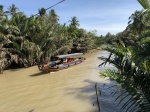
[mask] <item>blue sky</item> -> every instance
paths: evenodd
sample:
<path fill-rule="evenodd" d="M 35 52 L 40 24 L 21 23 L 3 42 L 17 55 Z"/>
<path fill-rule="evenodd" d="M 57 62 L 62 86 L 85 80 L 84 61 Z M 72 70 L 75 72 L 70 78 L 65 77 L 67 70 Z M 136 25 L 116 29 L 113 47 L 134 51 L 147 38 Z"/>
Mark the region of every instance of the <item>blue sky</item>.
<path fill-rule="evenodd" d="M 76 16 L 78 20 L 80 25 L 79 27 L 82 28 L 86 29 L 88 31 L 97 30 L 97 35 L 106 35 L 108 31 L 109 32 L 112 34 L 115 34 L 122 31 L 126 28 L 128 21 L 129 16 L 137 10 L 141 10 L 143 9 L 141 5 L 139 4 L 137 0 L 65 0 L 65 1 L 58 5 L 52 8 L 56 11 L 56 13 L 59 17 L 59 22 L 63 24 L 64 23 L 70 24 L 69 23 L 68 21 L 71 20 L 71 17 Z M 29 16 L 32 14 L 37 14 L 39 9 L 43 7 L 43 8 L 47 8 L 61 1 L 62 0 L 0 0 L 1 5 L 5 6 L 4 7 L 5 12 L 6 11 L 8 7 L 14 4 L 18 7 L 20 11 L 25 13 L 28 17 Z M 49 11 L 48 9 L 47 14 Z"/>

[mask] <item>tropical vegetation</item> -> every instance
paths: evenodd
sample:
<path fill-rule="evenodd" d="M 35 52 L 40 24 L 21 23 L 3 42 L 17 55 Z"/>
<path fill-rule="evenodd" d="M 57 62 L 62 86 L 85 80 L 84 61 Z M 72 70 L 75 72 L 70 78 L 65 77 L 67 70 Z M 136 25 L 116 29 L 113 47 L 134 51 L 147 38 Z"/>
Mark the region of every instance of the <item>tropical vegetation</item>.
<path fill-rule="evenodd" d="M 150 1 L 148 0 L 138 0 L 141 5 L 142 5 L 144 9 L 140 11 L 135 11 L 129 18 L 128 26 L 127 27 L 124 31 L 119 33 L 114 36 L 110 35 L 108 41 L 107 39 L 108 46 L 103 49 L 107 51 L 110 53 L 109 57 L 99 57 L 100 59 L 104 61 L 100 66 L 105 64 L 108 63 L 113 65 L 115 69 L 107 69 L 99 73 L 101 74 L 101 75 L 110 77 L 117 81 L 121 86 L 123 90 L 122 91 L 118 90 L 111 95 L 116 95 L 116 100 L 118 100 L 120 105 L 120 103 L 125 101 L 122 106 L 121 111 L 132 112 L 150 112 L 150 5 Z M 120 92 L 120 95 L 116 94 Z"/>
<path fill-rule="evenodd" d="M 87 31 L 83 28 L 79 28 L 79 22 L 76 16 L 72 17 L 71 20 L 68 20 L 69 24 L 67 26 L 66 23 L 62 24 L 59 23 L 59 17 L 56 13 L 54 9 L 50 9 L 49 13 L 46 13 L 46 9 L 43 8 L 39 9 L 39 13 L 35 15 L 31 15 L 30 17 L 26 16 L 24 13 L 20 12 L 18 8 L 13 4 L 9 7 L 7 11 L 2 10 L 4 9 L 2 5 L 0 5 L 0 51 L 1 49 L 0 56 L 0 68 L 1 70 L 9 68 L 27 67 L 30 66 L 34 65 L 38 63 L 47 63 L 50 59 L 51 56 L 61 54 L 72 53 L 77 52 L 81 52 L 85 53 L 92 49 L 95 49 L 99 43 L 100 42 L 96 42 L 99 40 L 94 30 L 92 31 Z"/>

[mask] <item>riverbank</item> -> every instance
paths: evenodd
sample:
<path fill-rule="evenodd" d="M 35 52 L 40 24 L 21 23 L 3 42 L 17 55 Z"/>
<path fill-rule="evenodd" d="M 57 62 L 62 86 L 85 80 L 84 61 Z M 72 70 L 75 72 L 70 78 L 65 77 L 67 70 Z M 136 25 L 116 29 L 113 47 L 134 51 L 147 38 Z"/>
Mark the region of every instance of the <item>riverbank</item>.
<path fill-rule="evenodd" d="M 34 109 L 35 112 L 96 112 L 98 111 L 95 92 L 95 83 L 99 83 L 98 84 L 102 92 L 101 100 L 101 106 L 102 112 L 118 112 L 120 111 L 109 111 L 111 110 L 116 110 L 116 105 L 112 102 L 114 101 L 109 94 L 108 90 L 102 88 L 104 84 L 104 82 L 107 86 L 105 79 L 99 77 L 99 70 L 98 66 L 101 62 L 101 61 L 97 59 L 103 52 L 104 51 L 97 51 L 87 54 L 85 54 L 86 60 L 82 63 L 76 66 L 70 67 L 70 68 L 53 73 L 44 73 L 44 74 L 38 70 L 37 66 L 35 66 L 27 68 L 7 70 L 1 75 L 0 76 L 0 93 L 1 91 L 0 100 L 0 111 L 5 112 L 29 112 L 29 111 Z M 108 84 L 110 84 L 109 81 Z"/>

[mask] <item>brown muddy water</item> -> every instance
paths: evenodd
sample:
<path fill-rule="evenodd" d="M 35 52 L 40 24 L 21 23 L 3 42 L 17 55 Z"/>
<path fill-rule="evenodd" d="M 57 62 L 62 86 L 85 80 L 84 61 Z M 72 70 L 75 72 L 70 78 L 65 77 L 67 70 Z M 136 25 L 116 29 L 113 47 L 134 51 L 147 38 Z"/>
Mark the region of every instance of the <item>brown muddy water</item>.
<path fill-rule="evenodd" d="M 28 111 L 37 112 L 98 112 L 97 101 L 96 103 L 95 87 L 95 83 L 97 83 L 102 93 L 100 100 L 101 112 L 118 112 L 117 105 L 114 100 L 110 94 L 111 91 L 103 87 L 104 83 L 107 86 L 111 85 L 114 82 L 106 81 L 104 78 L 100 77 L 98 72 L 102 69 L 97 66 L 102 62 L 96 58 L 102 55 L 107 55 L 106 51 L 96 51 L 85 55 L 86 59 L 83 63 L 57 72 L 51 73 L 43 73 L 39 71 L 37 66 L 32 67 L 28 68 L 8 70 L 4 71 L 4 73 L 0 75 L 0 112 L 30 112 Z"/>

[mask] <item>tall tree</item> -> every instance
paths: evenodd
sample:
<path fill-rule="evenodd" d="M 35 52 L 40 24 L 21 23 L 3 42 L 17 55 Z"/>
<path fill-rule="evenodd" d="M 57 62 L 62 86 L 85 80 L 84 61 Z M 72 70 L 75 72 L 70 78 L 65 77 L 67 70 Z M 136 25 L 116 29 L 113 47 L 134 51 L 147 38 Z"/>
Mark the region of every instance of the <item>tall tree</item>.
<path fill-rule="evenodd" d="M 0 20 L 3 18 L 4 14 L 3 15 L 4 11 L 3 13 L 3 7 L 4 6 L 0 5 Z"/>
<path fill-rule="evenodd" d="M 145 27 L 144 22 L 144 13 L 141 13 L 144 11 L 134 11 L 136 12 L 129 17 L 129 23 L 128 21 L 129 26 L 127 27 L 131 30 L 130 31 L 132 30 L 133 32 L 132 33 L 136 34 L 140 34 L 144 27 Z"/>
<path fill-rule="evenodd" d="M 69 19 L 70 25 L 75 27 L 79 26 L 79 20 L 78 22 L 77 17 L 73 16 L 75 17 L 70 18 L 72 19 L 70 21 Z"/>
<path fill-rule="evenodd" d="M 39 8 L 39 12 L 40 16 L 42 16 L 46 14 L 46 12 L 45 8 L 41 8 L 40 10 Z"/>
<path fill-rule="evenodd" d="M 56 13 L 54 9 L 52 9 L 51 11 L 50 9 L 49 16 L 49 21 L 52 27 L 55 27 L 58 23 L 59 17 Z"/>
<path fill-rule="evenodd" d="M 12 17 L 16 17 L 15 16 L 19 10 L 13 3 L 8 9 L 7 14 L 8 12 L 11 16 L 12 14 Z"/>

